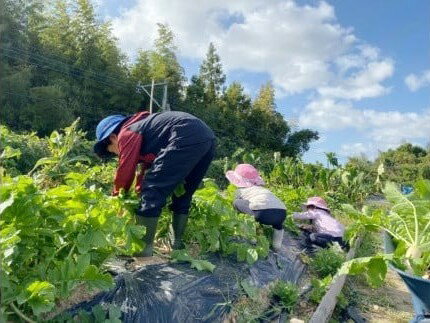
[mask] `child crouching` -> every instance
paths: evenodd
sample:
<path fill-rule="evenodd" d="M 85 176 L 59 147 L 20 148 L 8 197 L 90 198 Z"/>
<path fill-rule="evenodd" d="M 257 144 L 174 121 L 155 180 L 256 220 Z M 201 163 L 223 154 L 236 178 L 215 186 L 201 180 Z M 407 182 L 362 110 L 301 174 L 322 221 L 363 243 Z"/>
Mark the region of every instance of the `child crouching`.
<path fill-rule="evenodd" d="M 345 247 L 347 246 L 343 239 L 345 229 L 343 225 L 332 216 L 325 200 L 320 197 L 310 197 L 303 206 L 306 210 L 305 212 L 292 214 L 295 220 L 311 220 L 312 224 L 312 228 L 309 237 L 310 242 L 321 247 L 325 247 L 334 242 L 338 242 L 340 246 Z"/>
<path fill-rule="evenodd" d="M 234 207 L 239 211 L 250 215 L 254 217 L 256 221 L 262 224 L 269 225 L 274 228 L 272 243 L 273 249 L 278 252 L 281 250 L 283 235 L 283 223 L 286 217 L 286 208 L 283 202 L 267 189 L 263 187 L 264 181 L 259 174 L 257 170 L 251 164 L 239 164 L 234 171 L 231 170 L 226 172 L 226 176 L 230 183 L 234 185 L 238 188 L 235 194 Z"/>

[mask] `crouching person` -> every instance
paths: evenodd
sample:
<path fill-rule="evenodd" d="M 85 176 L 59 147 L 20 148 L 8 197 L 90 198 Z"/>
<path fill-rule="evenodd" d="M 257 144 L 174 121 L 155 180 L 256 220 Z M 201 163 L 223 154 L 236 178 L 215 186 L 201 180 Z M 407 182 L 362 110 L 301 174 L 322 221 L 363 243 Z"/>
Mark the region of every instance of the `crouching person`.
<path fill-rule="evenodd" d="M 226 172 L 226 176 L 230 183 L 238 187 L 234 202 L 234 207 L 240 212 L 248 214 L 254 217 L 256 221 L 262 224 L 269 225 L 274 228 L 272 243 L 273 249 L 278 253 L 281 249 L 284 231 L 283 228 L 283 223 L 286 217 L 286 208 L 283 202 L 276 197 L 271 191 L 264 187 L 264 181 L 259 174 L 257 170 L 251 164 L 239 164 L 235 169 Z"/>
<path fill-rule="evenodd" d="M 345 229 L 343 225 L 332 216 L 325 200 L 320 197 L 310 197 L 302 207 L 307 211 L 300 213 L 294 213 L 292 217 L 296 220 L 311 220 L 311 227 L 304 230 L 309 232 L 309 242 L 316 245 L 324 248 L 334 242 L 338 242 L 340 246 L 345 247 L 347 246 L 343 239 Z"/>
<path fill-rule="evenodd" d="M 97 142 L 94 147 L 94 151 L 102 158 L 117 155 L 119 160 L 114 182 L 113 195 L 118 194 L 120 189 L 129 190 L 135 177 L 137 165 L 142 164 L 141 172 L 136 179 L 136 190 L 140 192 L 141 202 L 136 217 L 138 223 L 146 227 L 146 233 L 144 237 L 145 247 L 143 251 L 133 256 L 150 257 L 153 253 L 153 244 L 159 217 L 168 197 L 180 183 L 184 183 L 185 193 L 179 197 L 173 196 L 170 208 L 173 213 L 172 227 L 174 236 L 173 249 L 183 249 L 182 237 L 185 230 L 192 197 L 202 180 L 214 156 L 215 150 L 215 137 L 213 131 L 201 120 L 187 113 L 174 111 L 150 114 L 146 111 L 137 113 L 131 116 L 117 115 L 108 116 L 99 123 L 96 130 Z"/>

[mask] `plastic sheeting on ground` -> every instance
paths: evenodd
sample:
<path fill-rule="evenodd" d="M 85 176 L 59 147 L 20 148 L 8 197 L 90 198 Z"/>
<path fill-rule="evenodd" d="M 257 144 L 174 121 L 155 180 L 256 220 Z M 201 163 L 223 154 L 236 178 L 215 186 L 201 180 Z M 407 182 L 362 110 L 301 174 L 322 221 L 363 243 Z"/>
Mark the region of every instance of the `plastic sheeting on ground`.
<path fill-rule="evenodd" d="M 267 259 L 257 261 L 252 265 L 237 261 L 232 257 L 223 257 L 217 254 L 210 255 L 208 260 L 217 266 L 213 273 L 201 272 L 190 268 L 189 264 L 171 263 L 147 265 L 133 272 L 123 271 L 116 278 L 116 286 L 109 291 L 98 294 L 92 300 L 80 303 L 69 311 L 73 314 L 81 310 L 89 311 L 98 304 L 105 305 L 113 304 L 119 307 L 122 312 L 121 321 L 127 322 L 219 322 L 223 320 L 230 310 L 231 306 L 241 293 L 240 283 L 244 280 L 257 287 L 263 287 L 272 281 L 280 279 L 298 284 L 305 268 L 298 256 L 302 247 L 299 240 L 286 233 L 283 240 L 284 251 L 277 253 L 270 252 Z"/>

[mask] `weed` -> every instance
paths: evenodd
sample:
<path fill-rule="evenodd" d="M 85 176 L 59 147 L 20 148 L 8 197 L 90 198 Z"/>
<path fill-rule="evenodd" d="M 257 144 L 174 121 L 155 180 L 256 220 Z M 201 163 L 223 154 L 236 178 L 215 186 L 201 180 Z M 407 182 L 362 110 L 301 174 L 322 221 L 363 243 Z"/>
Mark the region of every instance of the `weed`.
<path fill-rule="evenodd" d="M 272 287 L 270 291 L 273 298 L 277 301 L 279 301 L 282 306 L 289 312 L 291 312 L 297 302 L 299 298 L 299 294 L 297 286 L 291 283 L 282 281 L 277 281 Z"/>
<path fill-rule="evenodd" d="M 329 275 L 334 276 L 345 260 L 345 255 L 334 247 L 330 247 L 332 248 L 318 250 L 315 255 L 310 262 L 310 269 L 317 274 L 318 277 L 323 278 Z"/>

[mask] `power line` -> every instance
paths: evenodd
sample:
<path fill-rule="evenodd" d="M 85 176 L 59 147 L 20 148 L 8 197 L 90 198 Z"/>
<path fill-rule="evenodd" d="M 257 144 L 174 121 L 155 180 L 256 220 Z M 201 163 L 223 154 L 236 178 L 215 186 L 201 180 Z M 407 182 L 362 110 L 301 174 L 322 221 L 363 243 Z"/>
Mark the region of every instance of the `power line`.
<path fill-rule="evenodd" d="M 116 83 L 117 79 L 115 76 L 104 73 L 96 72 L 92 70 L 88 69 L 84 69 L 77 67 L 74 66 L 68 63 L 63 61 L 67 57 L 50 53 L 50 57 L 43 55 L 37 54 L 37 53 L 40 49 L 39 47 L 28 45 L 27 47 L 33 51 L 31 52 L 26 49 L 12 46 L 8 46 L 14 50 L 19 51 L 23 53 L 44 59 L 50 60 L 57 63 L 62 64 L 74 69 L 78 70 L 82 72 L 88 72 L 92 73 L 98 77 L 102 77 L 106 79 L 110 80 Z M 11 27 L 8 28 L 14 30 L 19 31 L 24 31 L 17 28 Z M 10 38 L 4 38 L 2 39 L 10 40 Z M 51 57 L 55 57 L 59 59 L 54 59 Z M 3 47 L 3 49 L 8 49 L 4 47 Z"/>
<path fill-rule="evenodd" d="M 45 102 L 56 102 L 64 104 L 64 103 L 67 104 L 67 100 L 65 99 L 54 98 L 50 99 L 36 98 L 29 95 L 24 92 L 16 92 L 4 90 L 2 90 L 2 93 L 6 93 L 12 95 L 21 97 L 29 99 L 34 101 Z M 97 109 L 98 107 L 86 105 L 79 103 L 78 103 L 80 107 L 87 108 Z"/>
<path fill-rule="evenodd" d="M 107 77 L 115 81 L 110 81 L 106 77 L 91 70 L 85 70 L 57 60 L 50 59 L 34 53 L 29 53 L 19 49 L 7 48 L 3 48 L 2 54 L 1 52 L 0 55 L 8 57 L 13 59 L 17 59 L 38 67 L 43 68 L 49 69 L 68 76 L 73 76 L 82 78 L 86 79 L 90 79 L 96 82 L 110 87 L 115 86 L 126 88 L 130 87 L 130 85 L 123 82 L 119 82 L 110 77 Z M 27 55 L 29 56 L 30 60 L 27 59 Z M 91 75 L 82 75 L 89 73 Z M 53 66 L 54 64 L 59 67 Z"/>

